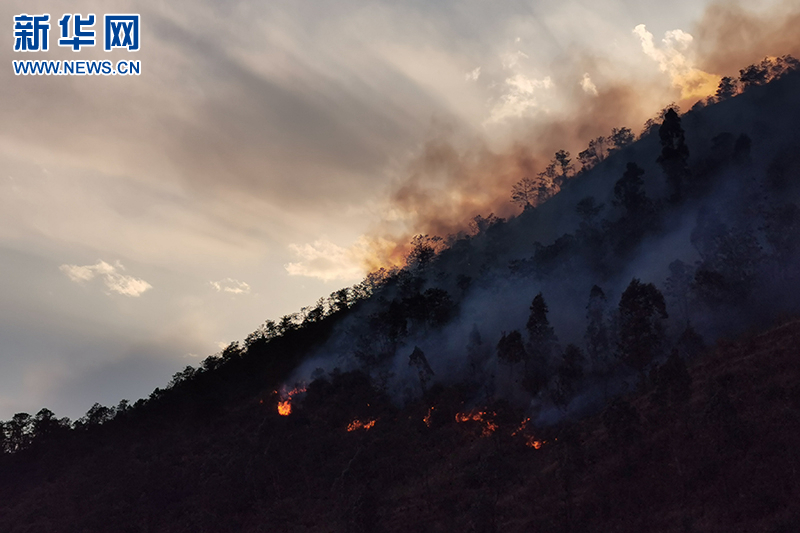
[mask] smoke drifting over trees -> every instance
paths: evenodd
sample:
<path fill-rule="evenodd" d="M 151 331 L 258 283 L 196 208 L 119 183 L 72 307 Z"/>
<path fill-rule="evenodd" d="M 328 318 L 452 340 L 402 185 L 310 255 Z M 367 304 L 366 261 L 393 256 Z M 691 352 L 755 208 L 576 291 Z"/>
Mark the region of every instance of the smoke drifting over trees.
<path fill-rule="evenodd" d="M 375 229 L 372 236 L 376 242 L 374 254 L 382 260 L 401 264 L 411 238 L 416 233 L 444 235 L 459 233 L 474 216 L 491 212 L 503 218 L 515 213 L 506 191 L 527 176 L 537 196 L 547 196 L 548 185 L 536 176 L 546 171 L 556 152 L 563 149 L 571 152 L 574 170 L 588 169 L 599 163 L 612 152 L 630 144 L 635 136 L 661 124 L 662 116 L 651 116 L 643 131 L 638 127 L 657 106 L 674 99 L 685 111 L 699 101 L 723 99 L 739 93 L 748 86 L 765 82 L 791 66 L 793 60 L 786 54 L 800 57 L 800 42 L 792 28 L 800 22 L 800 8 L 793 2 L 779 2 L 768 9 L 750 9 L 744 4 L 719 2 L 710 6 L 696 27 L 691 29 L 696 55 L 696 69 L 711 90 L 698 93 L 697 80 L 671 72 L 665 64 L 662 70 L 673 77 L 673 94 L 662 103 L 648 98 L 656 88 L 636 85 L 640 80 L 607 79 L 596 94 L 583 92 L 577 82 L 587 70 L 603 70 L 603 60 L 593 55 L 591 50 L 572 50 L 581 60 L 569 60 L 558 66 L 553 83 L 570 98 L 570 105 L 565 113 L 544 113 L 519 126 L 512 142 L 505 148 L 495 147 L 485 140 L 460 137 L 455 126 L 437 124 L 417 157 L 413 160 L 407 173 L 391 194 L 388 209 L 404 214 L 402 229 L 386 222 Z M 384 238 L 396 242 L 395 249 L 387 251 Z M 682 55 L 678 63 L 686 68 L 690 60 Z M 721 79 L 728 85 L 706 82 Z M 692 93 L 692 98 L 683 98 L 683 92 Z"/>
<path fill-rule="evenodd" d="M 540 424 L 559 419 L 550 408 L 561 404 L 561 411 L 576 414 L 620 386 L 630 387 L 665 361 L 673 347 L 686 355 L 688 338 L 709 341 L 745 328 L 766 324 L 776 316 L 797 311 L 797 251 L 787 234 L 795 225 L 799 189 L 795 186 L 797 139 L 791 132 L 800 117 L 791 96 L 800 84 L 792 57 L 766 61 L 745 69 L 736 83 L 738 96 L 715 96 L 682 116 L 670 105 L 635 144 L 628 128 L 616 129 L 608 141 L 592 141 L 589 150 L 608 143 L 607 151 L 576 174 L 571 170 L 569 153 L 561 151 L 536 179 L 524 178 L 511 190 L 511 197 L 524 211 L 508 219 L 476 217 L 472 232 L 445 237 L 446 246 L 434 252 L 428 236 L 415 238 L 405 269 L 384 272 L 370 300 L 348 317 L 348 324 L 294 378 L 307 381 L 313 368 L 366 369 L 398 402 L 411 401 L 419 389 L 417 373 L 405 363 L 411 350 L 424 352 L 430 376 L 445 383 L 484 377 L 497 396 L 526 403 Z M 775 82 L 747 83 L 754 69 Z M 476 340 L 497 350 L 477 358 Z M 719 88 L 724 94 L 732 82 L 723 79 Z"/>

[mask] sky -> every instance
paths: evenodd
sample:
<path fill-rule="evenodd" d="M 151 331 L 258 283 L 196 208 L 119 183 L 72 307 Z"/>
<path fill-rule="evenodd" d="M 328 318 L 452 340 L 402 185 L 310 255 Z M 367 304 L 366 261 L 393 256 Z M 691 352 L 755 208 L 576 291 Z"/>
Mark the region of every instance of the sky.
<path fill-rule="evenodd" d="M 669 102 L 690 103 L 712 91 L 719 78 L 765 56 L 792 52 L 795 40 L 781 41 L 782 29 L 799 11 L 797 1 L 750 2 L 535 0 L 496 3 L 483 0 L 424 2 L 163 0 L 60 1 L 8 0 L 0 4 L 0 20 L 7 21 L 0 54 L 0 194 L 0 419 L 48 407 L 60 416 L 79 417 L 96 402 L 114 406 L 122 397 L 133 401 L 166 384 L 173 373 L 245 337 L 267 319 L 277 319 L 361 279 L 369 268 L 395 257 L 413 234 L 455 232 L 475 215 L 512 214 L 509 187 L 562 146 L 576 153 L 592 138 L 620 125 L 635 129 Z M 76 52 L 56 45 L 62 14 L 141 14 L 141 50 L 104 52 L 101 45 Z M 140 76 L 14 76 L 13 60 L 141 60 Z M 51 14 L 50 51 L 14 52 L 13 17 L 22 14 Z"/>

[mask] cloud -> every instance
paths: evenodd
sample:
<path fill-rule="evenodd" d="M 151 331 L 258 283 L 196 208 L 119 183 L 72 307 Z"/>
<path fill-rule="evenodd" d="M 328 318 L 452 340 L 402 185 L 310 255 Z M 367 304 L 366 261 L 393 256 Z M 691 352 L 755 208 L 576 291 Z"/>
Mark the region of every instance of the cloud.
<path fill-rule="evenodd" d="M 532 79 L 521 73 L 517 73 L 505 80 L 507 92 L 501 96 L 499 101 L 492 110 L 487 123 L 499 122 L 512 117 L 522 117 L 526 115 L 532 110 L 540 106 L 537 94 L 540 89 L 550 89 L 554 84 L 549 76 L 542 79 Z"/>
<path fill-rule="evenodd" d="M 232 278 L 226 278 L 219 281 L 210 281 L 211 286 L 218 292 L 225 292 L 235 294 L 249 294 L 251 290 L 249 284 Z"/>
<path fill-rule="evenodd" d="M 506 54 L 501 57 L 502 69 L 512 71 L 512 75 L 506 77 L 500 86 L 502 91 L 491 111 L 489 117 L 483 125 L 501 122 L 509 118 L 520 118 L 530 114 L 534 110 L 540 107 L 539 92 L 543 89 L 549 89 L 554 85 L 550 75 L 539 80 L 527 74 L 521 62 L 530 58 L 522 51 L 518 50 L 514 52 Z"/>
<path fill-rule="evenodd" d="M 667 31 L 660 47 L 656 47 L 653 36 L 646 28 L 645 24 L 638 24 L 632 32 L 640 38 L 643 52 L 649 57 L 658 63 L 661 71 L 669 75 L 674 86 L 680 88 L 682 99 L 700 98 L 714 94 L 720 79 L 720 76 L 706 72 L 695 67 L 690 48 L 694 40 L 692 35 L 679 29 Z"/>
<path fill-rule="evenodd" d="M 356 250 L 341 247 L 327 240 L 317 240 L 310 244 L 299 245 L 291 243 L 289 247 L 301 260 L 284 265 L 289 275 L 312 277 L 326 282 L 338 279 L 351 279 L 363 276 L 363 267 Z"/>
<path fill-rule="evenodd" d="M 529 59 L 529 56 L 523 52 L 519 50 L 515 52 L 504 55 L 502 61 L 502 65 L 504 69 L 515 69 L 519 64 L 522 59 Z"/>
<path fill-rule="evenodd" d="M 473 70 L 465 74 L 465 80 L 468 81 L 477 81 L 480 76 L 481 72 L 481 67 L 478 67 Z"/>
<path fill-rule="evenodd" d="M 324 239 L 317 240 L 310 244 L 297 245 L 292 243 L 289 247 L 295 255 L 299 256 L 300 260 L 286 264 L 285 268 L 289 275 L 310 277 L 319 279 L 325 282 L 335 280 L 342 280 L 353 281 L 363 278 L 366 273 L 375 268 L 391 263 L 392 254 L 397 248 L 397 243 L 381 238 L 369 238 L 362 235 L 357 242 L 348 248 L 342 247 Z"/>
<path fill-rule="evenodd" d="M 598 91 L 596 86 L 588 73 L 585 73 L 580 83 L 582 89 L 588 94 L 596 96 L 598 95 Z"/>
<path fill-rule="evenodd" d="M 58 268 L 67 275 L 71 281 L 78 283 L 88 282 L 97 277 L 102 279 L 107 289 L 122 295 L 132 297 L 138 297 L 146 291 L 152 288 L 152 285 L 145 281 L 120 272 L 125 270 L 124 266 L 118 261 L 113 265 L 109 264 L 99 259 L 96 264 L 83 266 L 75 265 L 63 264 Z"/>

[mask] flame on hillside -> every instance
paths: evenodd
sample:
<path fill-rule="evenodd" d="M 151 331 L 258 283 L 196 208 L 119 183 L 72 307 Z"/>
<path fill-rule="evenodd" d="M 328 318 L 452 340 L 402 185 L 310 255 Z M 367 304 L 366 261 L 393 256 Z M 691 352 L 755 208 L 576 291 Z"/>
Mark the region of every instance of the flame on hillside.
<path fill-rule="evenodd" d="M 376 423 L 378 419 L 371 419 L 363 421 L 358 419 L 354 419 L 354 420 L 350 422 L 346 428 L 348 432 L 352 432 L 358 430 L 368 430 L 372 428 Z"/>
<path fill-rule="evenodd" d="M 291 412 L 291 402 L 288 400 L 284 401 L 279 401 L 277 409 L 278 409 L 278 413 L 282 416 L 288 416 Z"/>
<path fill-rule="evenodd" d="M 481 411 L 477 409 L 473 409 L 472 411 L 468 412 L 457 413 L 455 416 L 456 423 L 478 422 L 482 427 L 481 436 L 485 437 L 489 436 L 498 429 L 498 424 L 493 420 L 497 413 L 491 412 Z"/>
<path fill-rule="evenodd" d="M 525 430 L 530 422 L 530 418 L 525 418 L 521 423 L 519 427 L 512 433 L 512 437 L 519 436 L 524 440 L 525 446 L 536 449 L 541 449 L 542 447 L 548 441 L 538 440 L 533 436 L 525 434 Z"/>
<path fill-rule="evenodd" d="M 290 415 L 292 411 L 292 399 L 297 395 L 306 392 L 306 387 L 296 387 L 291 390 L 287 390 L 284 386 L 279 393 L 277 390 L 273 392 L 279 395 L 280 399 L 277 404 L 277 408 L 279 415 L 284 416 Z"/>
<path fill-rule="evenodd" d="M 435 409 L 435 407 L 431 406 L 428 411 L 427 415 L 423 418 L 423 421 L 427 427 L 431 427 L 432 422 L 431 419 L 432 413 Z"/>
<path fill-rule="evenodd" d="M 540 441 L 531 436 L 524 436 L 525 440 L 525 444 L 526 446 L 531 447 L 538 450 L 542 448 L 542 446 L 548 441 Z"/>

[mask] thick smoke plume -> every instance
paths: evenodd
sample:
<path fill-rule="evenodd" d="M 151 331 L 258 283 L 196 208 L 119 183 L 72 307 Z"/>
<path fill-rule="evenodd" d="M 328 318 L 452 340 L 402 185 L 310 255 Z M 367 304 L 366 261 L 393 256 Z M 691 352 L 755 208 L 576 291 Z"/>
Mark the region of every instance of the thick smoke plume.
<path fill-rule="evenodd" d="M 695 30 L 695 34 L 698 51 L 698 66 L 704 70 L 731 75 L 736 74 L 743 66 L 757 62 L 766 57 L 778 57 L 788 54 L 797 57 L 800 53 L 800 35 L 797 30 L 800 19 L 800 3 L 794 0 L 785 0 L 767 10 L 756 11 L 752 9 L 752 5 L 739 2 L 717 2 L 709 7 Z"/>
<path fill-rule="evenodd" d="M 693 36 L 673 30 L 658 45 L 643 25 L 634 29 L 645 50 L 669 78 L 670 91 L 654 88 L 651 94 L 671 96 L 688 113 L 677 114 L 674 103 L 656 113 L 659 104 L 642 95 L 642 84 L 596 83 L 583 74 L 590 57 L 577 68 L 561 66 L 550 80 L 554 86 L 572 87 L 573 107 L 556 116 L 541 115 L 518 125 L 520 140 L 501 150 L 478 136 L 463 136 L 451 127 L 441 127 L 410 165 L 408 176 L 391 193 L 387 221 L 376 232 L 382 240 L 400 242 L 385 258 L 408 266 L 377 281 L 375 293 L 355 310 L 319 353 L 296 372 L 296 379 L 305 380 L 334 370 L 361 369 L 400 404 L 425 395 L 432 382 L 472 384 L 475 405 L 500 398 L 525 406 L 536 424 L 548 424 L 598 408 L 608 396 L 644 381 L 657 366 L 699 353 L 703 343 L 765 325 L 781 315 L 800 311 L 800 247 L 795 245 L 800 228 L 800 165 L 796 126 L 800 122 L 798 61 L 786 56 L 800 47 L 800 36 L 788 26 L 798 19 L 798 6 L 782 4 L 768 13 L 751 13 L 740 7 L 711 6 Z M 551 187 L 522 210 L 509 201 L 512 184 L 550 172 Z M 578 155 L 588 144 L 604 152 L 579 171 Z M 610 148 L 609 133 L 629 126 L 636 134 Z M 574 170 L 554 166 L 554 153 L 569 149 Z M 699 57 L 692 59 L 686 46 L 697 41 Z M 727 36 L 732 32 L 742 38 L 731 50 Z M 442 236 L 443 240 L 411 237 L 414 233 Z"/>
<path fill-rule="evenodd" d="M 376 243 L 371 252 L 360 256 L 367 267 L 401 265 L 410 249 L 411 237 L 416 234 L 453 235 L 469 230 L 472 219 L 477 215 L 507 217 L 520 211 L 509 201 L 511 187 L 523 177 L 532 177 L 544 170 L 557 150 L 569 150 L 574 165 L 579 168 L 577 156 L 594 137 L 608 136 L 613 128 L 628 127 L 638 134 L 647 120 L 653 118 L 659 109 L 674 101 L 684 110 L 713 95 L 722 76 L 737 76 L 742 67 L 769 57 L 800 54 L 800 4 L 789 0 L 766 10 L 754 11 L 738 3 L 720 2 L 710 6 L 696 27 L 687 32 L 677 29 L 669 32 L 657 43 L 642 24 L 631 31 L 642 40 L 642 62 L 655 61 L 667 76 L 661 78 L 607 79 L 595 84 L 588 73 L 604 69 L 607 59 L 594 56 L 590 51 L 572 52 L 572 56 L 552 65 L 552 84 L 561 93 L 567 105 L 551 112 L 543 110 L 507 127 L 516 130 L 515 139 L 504 148 L 494 147 L 479 134 L 460 135 L 452 125 L 439 125 L 409 165 L 406 175 L 390 193 L 385 211 L 389 214 L 365 240 Z"/>
<path fill-rule="evenodd" d="M 475 404 L 501 398 L 527 407 L 536 424 L 547 424 L 597 408 L 609 395 L 635 385 L 669 356 L 689 358 L 706 342 L 765 325 L 782 314 L 798 312 L 800 248 L 796 244 L 800 226 L 800 165 L 795 128 L 800 119 L 796 96 L 800 82 L 796 61 L 784 60 L 795 67 L 770 83 L 752 82 L 741 95 L 721 97 L 680 116 L 671 109 L 641 140 L 618 149 L 596 166 L 565 182 L 556 195 L 508 220 L 484 219 L 474 232 L 453 237 L 449 247 L 441 248 L 438 241 L 416 239 L 407 268 L 378 281 L 373 296 L 360 304 L 319 353 L 298 370 L 295 379 L 307 380 L 334 370 L 362 369 L 400 403 L 422 396 L 433 382 L 473 384 Z M 458 173 L 468 167 L 448 149 L 438 149 L 429 153 L 430 170 Z M 487 168 L 533 168 L 536 159 L 485 157 Z M 600 324 L 605 341 L 593 338 Z M 652 310 L 642 318 L 642 304 Z"/>
<path fill-rule="evenodd" d="M 375 251 L 379 259 L 371 258 L 370 267 L 402 264 L 410 248 L 411 237 L 416 234 L 447 236 L 470 230 L 470 223 L 477 216 L 495 215 L 504 218 L 518 213 L 520 208 L 509 201 L 512 185 L 524 177 L 533 177 L 547 166 L 556 151 L 566 148 L 571 151 L 573 164 L 579 168 L 576 156 L 590 139 L 609 134 L 612 129 L 642 123 L 655 111 L 637 99 L 636 91 L 620 84 L 598 89 L 597 95 L 587 94 L 579 88 L 572 94 L 582 111 L 578 114 L 559 120 L 534 120 L 525 125 L 519 140 L 503 151 L 493 150 L 486 140 L 477 137 L 464 142 L 449 128 L 442 127 L 437 135 L 426 142 L 420 154 L 410 163 L 407 177 L 391 193 L 387 211 L 392 214 L 391 220 L 385 220 L 370 238 L 382 243 Z M 387 255 L 386 240 L 395 242 L 396 246 Z"/>

